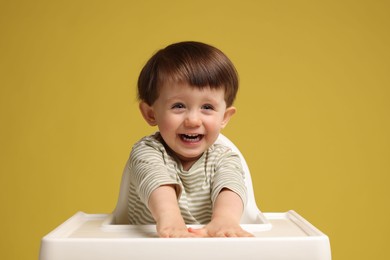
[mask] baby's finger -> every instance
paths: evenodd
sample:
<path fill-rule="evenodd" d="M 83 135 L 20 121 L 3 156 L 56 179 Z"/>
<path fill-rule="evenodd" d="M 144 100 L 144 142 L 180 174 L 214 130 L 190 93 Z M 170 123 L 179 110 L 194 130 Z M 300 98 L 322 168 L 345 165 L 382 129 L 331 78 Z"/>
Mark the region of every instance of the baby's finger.
<path fill-rule="evenodd" d="M 226 232 L 225 236 L 226 234 L 226 237 L 238 237 L 239 235 L 235 233 L 237 232 Z"/>
<path fill-rule="evenodd" d="M 189 227 L 188 230 L 189 233 L 193 234 L 197 237 L 209 237 L 209 236 L 206 229 L 205 228 L 195 229 L 191 227 Z"/>
<path fill-rule="evenodd" d="M 236 233 L 237 237 L 254 237 L 254 235 L 244 230 L 242 230 Z"/>

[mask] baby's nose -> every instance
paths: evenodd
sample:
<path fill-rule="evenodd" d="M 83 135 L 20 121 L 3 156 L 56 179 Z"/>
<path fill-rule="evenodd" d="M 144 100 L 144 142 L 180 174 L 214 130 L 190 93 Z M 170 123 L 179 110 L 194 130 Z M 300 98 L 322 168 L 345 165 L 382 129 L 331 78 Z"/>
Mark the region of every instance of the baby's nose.
<path fill-rule="evenodd" d="M 184 122 L 185 126 L 188 127 L 199 127 L 201 124 L 201 120 L 199 115 L 197 114 L 199 113 L 191 112 L 193 113 L 188 113 L 188 114 Z"/>

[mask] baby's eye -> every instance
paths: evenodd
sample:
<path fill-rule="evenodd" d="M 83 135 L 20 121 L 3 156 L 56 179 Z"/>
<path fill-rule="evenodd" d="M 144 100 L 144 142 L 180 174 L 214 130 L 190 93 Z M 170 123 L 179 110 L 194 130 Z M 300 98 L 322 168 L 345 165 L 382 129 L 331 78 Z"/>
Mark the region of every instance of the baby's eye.
<path fill-rule="evenodd" d="M 209 110 L 214 110 L 214 107 L 213 106 L 209 104 L 206 104 L 202 106 L 202 109 Z"/>
<path fill-rule="evenodd" d="M 184 104 L 180 103 L 177 103 L 173 104 L 171 108 L 174 109 L 181 109 L 185 108 Z"/>

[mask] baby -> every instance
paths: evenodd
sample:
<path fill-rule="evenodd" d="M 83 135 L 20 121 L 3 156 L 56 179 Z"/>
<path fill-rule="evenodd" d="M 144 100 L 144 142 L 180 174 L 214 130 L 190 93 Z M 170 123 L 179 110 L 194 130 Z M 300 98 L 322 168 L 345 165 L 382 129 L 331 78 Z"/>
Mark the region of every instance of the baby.
<path fill-rule="evenodd" d="M 233 104 L 238 88 L 238 76 L 233 64 L 221 51 L 214 47 L 200 42 L 181 42 L 170 45 L 154 54 L 142 69 L 138 81 L 139 108 L 143 117 L 149 125 L 158 127 L 159 131 L 153 135 L 145 137 L 135 144 L 130 155 L 130 186 L 128 206 L 129 224 L 156 224 L 159 237 L 244 237 L 252 235 L 241 228 L 240 219 L 247 199 L 244 175 L 239 156 L 227 147 L 215 143 L 221 131 L 237 111 Z M 206 224 L 202 229 L 187 228 L 186 224 Z"/>

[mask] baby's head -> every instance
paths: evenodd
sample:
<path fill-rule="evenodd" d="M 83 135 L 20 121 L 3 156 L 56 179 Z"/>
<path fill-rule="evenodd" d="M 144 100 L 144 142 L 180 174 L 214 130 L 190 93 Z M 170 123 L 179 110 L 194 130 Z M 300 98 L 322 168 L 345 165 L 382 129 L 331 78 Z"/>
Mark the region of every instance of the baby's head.
<path fill-rule="evenodd" d="M 143 68 L 138 79 L 138 96 L 139 100 L 144 102 L 151 106 L 155 102 L 159 95 L 159 89 L 168 82 L 185 83 L 192 87 L 202 89 L 206 87 L 213 89 L 224 89 L 226 106 L 229 107 L 233 105 L 238 89 L 238 76 L 235 67 L 225 54 L 215 47 L 202 43 L 201 42 L 181 42 L 170 45 L 165 48 L 160 50 L 152 56 Z"/>

